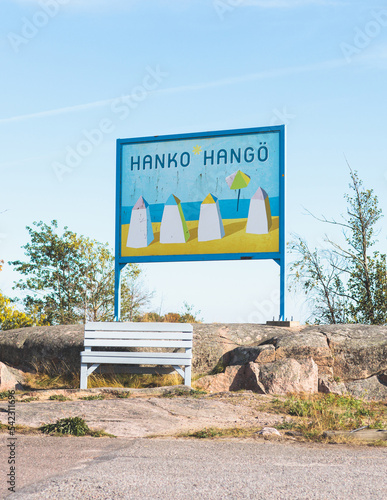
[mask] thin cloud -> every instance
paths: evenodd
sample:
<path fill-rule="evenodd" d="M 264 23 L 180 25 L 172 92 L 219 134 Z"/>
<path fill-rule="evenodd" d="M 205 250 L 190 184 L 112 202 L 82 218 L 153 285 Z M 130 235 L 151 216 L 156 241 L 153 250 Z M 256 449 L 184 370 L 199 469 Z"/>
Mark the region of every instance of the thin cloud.
<path fill-rule="evenodd" d="M 296 8 L 311 5 L 342 6 L 343 5 L 352 5 L 358 0 L 352 0 L 352 2 L 344 0 L 240 0 L 240 2 L 235 5 L 235 7 L 250 6 L 255 6 L 263 8 Z M 62 6 L 68 6 L 79 7 L 85 9 L 100 9 L 104 7 L 108 8 L 110 10 L 114 5 L 114 8 L 121 7 L 126 9 L 127 7 L 141 4 L 141 0 L 131 0 L 130 4 L 127 0 L 111 0 L 108 2 L 105 0 L 67 0 L 69 1 Z M 40 6 L 40 0 L 12 0 L 15 2 L 21 4 L 27 4 Z M 169 7 L 173 8 L 176 0 L 167 2 Z M 188 3 L 196 4 L 198 0 L 184 0 Z M 180 5 L 183 0 L 179 0 Z M 227 5 L 227 0 L 223 0 L 224 1 Z"/>
<path fill-rule="evenodd" d="M 106 99 L 108 100 L 94 101 L 94 102 L 77 105 L 60 108 L 28 114 L 23 115 L 19 115 L 12 117 L 0 119 L 0 124 L 5 123 L 9 123 L 29 120 L 29 119 L 50 117 L 68 113 L 81 111 L 104 106 L 110 104 L 115 100 L 113 99 Z"/>
<path fill-rule="evenodd" d="M 361 51 L 361 53 L 353 56 L 353 62 L 357 61 L 365 66 L 383 70 L 387 68 L 387 43 L 383 43 L 369 49 Z"/>
<path fill-rule="evenodd" d="M 350 5 L 348 1 L 326 0 L 241 0 L 241 5 L 250 6 L 254 6 L 262 8 L 272 9 L 279 8 L 289 8 L 287 9 L 303 7 L 311 5 L 334 6 L 343 6 Z"/>
<path fill-rule="evenodd" d="M 111 10 L 112 8 L 116 8 L 120 6 L 125 7 L 140 3 L 140 0 L 131 0 L 130 3 L 125 0 L 109 0 L 111 1 L 103 0 L 68 0 L 63 4 L 59 2 L 58 3 L 60 7 L 78 7 L 84 9 L 92 10 L 104 8 Z M 13 0 L 13 2 L 26 5 L 34 5 L 38 8 L 42 7 L 41 6 L 41 0 Z"/>
<path fill-rule="evenodd" d="M 158 95 L 171 94 L 196 91 L 233 85 L 285 76 L 327 70 L 331 70 L 342 67 L 349 66 L 344 57 L 343 58 L 330 60 L 314 64 L 269 70 L 236 77 L 231 77 L 212 81 L 155 90 L 148 93 L 151 95 Z M 7 124 L 17 122 L 26 121 L 32 119 L 51 117 L 69 113 L 78 112 L 98 108 L 110 105 L 118 99 L 122 99 L 137 97 L 134 95 L 129 94 L 125 96 L 120 96 L 109 99 L 96 101 L 79 105 L 71 106 L 29 114 L 0 119 L 0 124 Z M 366 59 L 362 58 L 363 64 Z"/>

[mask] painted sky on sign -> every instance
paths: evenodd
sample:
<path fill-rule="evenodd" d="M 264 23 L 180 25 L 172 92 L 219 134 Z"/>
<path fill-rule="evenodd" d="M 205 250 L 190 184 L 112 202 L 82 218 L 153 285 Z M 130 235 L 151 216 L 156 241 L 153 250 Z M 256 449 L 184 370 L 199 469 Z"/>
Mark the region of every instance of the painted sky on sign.
<path fill-rule="evenodd" d="M 183 202 L 202 202 L 210 192 L 221 200 L 235 200 L 238 192 L 230 189 L 226 182 L 226 177 L 239 170 L 249 175 L 251 179 L 249 185 L 241 190 L 241 200 L 250 199 L 260 186 L 272 197 L 279 197 L 279 133 L 260 133 L 230 136 L 143 143 L 134 143 L 123 145 L 122 162 L 123 167 L 122 190 L 122 205 L 126 207 L 133 206 L 139 197 L 143 196 L 149 204 L 164 203 L 172 193 Z M 155 169 L 155 156 L 173 157 L 176 153 L 177 166 L 167 167 L 167 161 L 164 167 Z M 183 167 L 179 159 L 183 153 L 189 153 L 189 164 Z M 143 161 L 146 154 L 152 158 L 152 170 L 148 165 L 143 170 Z M 241 163 L 236 162 L 235 155 L 231 164 L 231 149 L 240 154 Z M 184 165 L 188 163 L 187 154 L 181 158 Z M 226 151 L 227 157 L 222 153 L 222 158 L 217 157 L 220 150 Z M 267 148 L 268 156 L 264 149 L 258 154 L 259 148 Z M 136 163 L 140 157 L 139 171 Z"/>

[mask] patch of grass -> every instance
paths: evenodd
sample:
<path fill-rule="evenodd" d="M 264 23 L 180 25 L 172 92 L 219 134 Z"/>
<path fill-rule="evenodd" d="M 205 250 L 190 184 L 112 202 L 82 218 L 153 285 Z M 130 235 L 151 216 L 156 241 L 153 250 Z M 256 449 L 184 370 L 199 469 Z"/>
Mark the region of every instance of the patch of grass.
<path fill-rule="evenodd" d="M 8 399 L 10 395 L 10 391 L 3 391 L 1 392 L 0 393 L 0 401 L 8 400 Z"/>
<path fill-rule="evenodd" d="M 206 395 L 207 393 L 206 391 L 198 389 L 191 389 L 188 395 L 194 397 L 199 397 L 203 395 Z"/>
<path fill-rule="evenodd" d="M 38 428 L 24 425 L 15 425 L 14 428 L 15 430 L 15 434 L 24 434 L 22 435 L 29 434 L 37 434 L 41 432 Z M 1 424 L 0 422 L 0 433 L 5 432 L 9 432 L 8 426 L 5 424 Z"/>
<path fill-rule="evenodd" d="M 77 436 L 83 436 L 89 433 L 90 429 L 84 420 L 80 417 L 71 417 L 67 418 L 63 418 L 58 420 L 54 423 L 50 424 L 46 424 L 40 427 L 40 429 L 43 433 L 52 434 L 54 433 L 63 435 L 64 434 L 72 435 Z"/>
<path fill-rule="evenodd" d="M 173 390 L 169 392 L 162 394 L 162 397 L 169 398 L 177 397 L 182 396 L 188 396 L 196 398 L 197 398 L 208 393 L 206 391 L 194 389 L 189 390 L 179 389 L 181 388 L 174 390 Z"/>
<path fill-rule="evenodd" d="M 368 402 L 348 396 L 343 396 L 331 394 L 317 394 L 313 395 L 294 395 L 282 400 L 277 399 L 273 401 L 273 405 L 279 410 L 292 416 L 294 420 L 291 428 L 301 432 L 305 438 L 312 440 L 318 441 L 323 439 L 323 432 L 327 430 L 341 430 L 348 431 L 356 429 L 366 425 L 372 428 L 378 428 L 382 429 L 387 427 L 387 417 L 386 404 L 379 402 Z"/>
<path fill-rule="evenodd" d="M 201 439 L 218 437 L 222 435 L 223 433 L 221 429 L 210 427 L 211 428 L 206 428 L 202 430 L 193 432 L 194 433 L 188 434 L 189 437 L 193 437 Z"/>
<path fill-rule="evenodd" d="M 90 429 L 89 436 L 92 437 L 104 437 L 115 438 L 118 437 L 114 435 L 106 432 L 103 430 L 96 430 Z"/>
<path fill-rule="evenodd" d="M 147 388 L 180 385 L 183 383 L 183 378 L 175 372 L 175 373 L 163 375 L 139 374 L 127 374 L 103 373 L 105 374 L 92 373 L 88 378 L 88 388 L 95 388 L 109 387 L 118 388 Z M 62 365 L 55 371 L 55 366 L 51 365 L 39 365 L 34 367 L 36 373 L 26 373 L 24 386 L 29 390 L 44 389 L 78 389 L 80 384 L 79 372 L 72 373 Z"/>
<path fill-rule="evenodd" d="M 276 425 L 275 428 L 278 430 L 290 430 L 294 429 L 295 425 L 295 422 L 291 421 L 285 421 L 281 423 Z"/>
<path fill-rule="evenodd" d="M 111 391 L 110 394 L 115 397 L 118 398 L 127 399 L 125 398 L 130 398 L 131 395 L 129 391 L 122 392 L 120 391 Z"/>
<path fill-rule="evenodd" d="M 33 396 L 29 397 L 23 398 L 17 401 L 18 402 L 28 403 L 31 402 L 35 401 L 39 401 L 39 397 L 34 397 Z"/>
<path fill-rule="evenodd" d="M 226 366 L 222 359 L 220 359 L 214 368 L 211 370 L 210 375 L 213 375 L 225 372 Z"/>
<path fill-rule="evenodd" d="M 194 382 L 195 382 L 201 378 L 208 375 L 208 373 L 197 373 L 193 375 L 192 376 L 191 381 Z"/>
<path fill-rule="evenodd" d="M 368 446 L 383 447 L 387 447 L 387 441 L 385 440 L 379 440 L 372 442 L 368 443 L 367 442 Z"/>
<path fill-rule="evenodd" d="M 105 396 L 100 394 L 96 395 L 92 395 L 86 396 L 79 398 L 82 400 L 104 400 L 105 398 Z"/>
<path fill-rule="evenodd" d="M 54 400 L 64 402 L 64 401 L 68 401 L 71 399 L 61 394 L 57 394 L 55 395 L 51 395 L 49 398 L 49 400 Z"/>
<path fill-rule="evenodd" d="M 201 430 L 187 433 L 180 434 L 179 437 L 191 437 L 201 439 L 228 438 L 226 437 L 250 437 L 254 435 L 260 428 L 253 427 L 245 428 L 236 427 L 228 428 L 223 428 L 209 427 Z"/>
<path fill-rule="evenodd" d="M 73 373 L 54 375 L 47 374 L 47 373 L 38 372 L 36 373 L 26 373 L 24 386 L 31 390 L 40 389 L 58 389 L 79 388 L 79 374 Z"/>
<path fill-rule="evenodd" d="M 168 386 L 179 385 L 183 384 L 183 378 L 176 373 L 163 375 L 143 374 L 98 374 L 92 373 L 88 379 L 88 387 L 91 388 L 113 387 L 120 388 L 151 388 Z"/>
<path fill-rule="evenodd" d="M 61 436 L 70 435 L 76 436 L 107 437 L 116 437 L 102 430 L 96 430 L 90 429 L 86 422 L 80 417 L 69 417 L 67 418 L 63 418 L 58 420 L 54 423 L 50 424 L 46 424 L 40 427 L 39 430 L 44 433 L 48 434 Z"/>

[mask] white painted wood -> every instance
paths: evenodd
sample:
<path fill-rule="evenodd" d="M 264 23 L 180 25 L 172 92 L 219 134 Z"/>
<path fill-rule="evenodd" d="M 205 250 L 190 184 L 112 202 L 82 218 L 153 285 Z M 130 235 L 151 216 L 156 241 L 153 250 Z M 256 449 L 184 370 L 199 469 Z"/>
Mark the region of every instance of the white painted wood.
<path fill-rule="evenodd" d="M 191 365 L 189 365 L 185 367 L 184 374 L 184 384 L 187 386 L 191 387 Z"/>
<path fill-rule="evenodd" d="M 192 332 L 193 328 L 191 324 L 183 323 L 150 323 L 128 322 L 90 322 L 85 324 L 85 331 L 93 330 L 96 331 L 139 331 L 150 332 L 154 331 L 167 332 Z"/>
<path fill-rule="evenodd" d="M 175 332 L 143 332 L 139 331 L 135 332 L 129 332 L 97 331 L 85 331 L 85 339 L 126 339 L 130 340 L 141 339 L 151 339 L 158 340 L 156 339 L 167 340 L 192 340 L 192 332 L 183 332 L 179 333 Z"/>
<path fill-rule="evenodd" d="M 157 375 L 174 373 L 175 369 L 171 365 L 167 366 L 154 365 L 152 366 L 120 364 L 100 364 L 96 371 L 97 373 L 120 374 L 157 374 Z"/>
<path fill-rule="evenodd" d="M 85 339 L 84 344 L 85 346 L 96 347 L 140 347 L 147 348 L 151 347 L 158 348 L 168 348 L 172 349 L 177 348 L 188 348 L 192 346 L 192 341 L 172 341 L 150 340 L 138 340 L 96 339 Z"/>
<path fill-rule="evenodd" d="M 80 383 L 80 389 L 87 389 L 87 364 L 86 364 L 82 362 L 81 364 Z"/>
<path fill-rule="evenodd" d="M 190 359 L 177 360 L 173 358 L 160 358 L 157 360 L 153 359 L 147 361 L 141 358 L 132 358 L 130 359 L 125 357 L 119 358 L 112 358 L 95 357 L 84 361 L 84 363 L 109 364 L 113 365 L 118 364 L 131 365 L 129 364 L 138 365 L 145 365 L 168 366 L 173 366 L 177 364 L 181 365 L 186 367 L 190 365 Z"/>
<path fill-rule="evenodd" d="M 192 353 L 180 352 L 181 353 L 159 352 L 146 352 L 138 351 L 140 352 L 110 351 L 84 351 L 80 353 L 82 354 L 82 359 L 89 359 L 90 356 L 94 356 L 96 355 L 104 357 L 120 357 L 125 356 L 129 358 L 131 357 L 150 358 L 154 359 L 161 358 L 167 356 L 176 359 L 192 359 Z"/>
<path fill-rule="evenodd" d="M 158 365 L 172 365 L 176 364 L 188 366 L 191 362 L 191 358 L 177 358 L 168 356 L 166 352 L 166 356 L 157 358 L 152 357 L 144 358 L 146 357 L 120 356 L 99 356 L 101 355 L 94 356 L 82 357 L 82 361 L 89 364 L 93 363 L 104 364 L 134 364 L 139 365 L 143 364 L 145 365 L 149 364 Z"/>
<path fill-rule="evenodd" d="M 92 366 L 88 367 L 87 372 L 87 376 L 88 376 L 96 370 L 99 366 L 99 364 L 93 364 Z"/>
<path fill-rule="evenodd" d="M 184 378 L 185 369 L 184 371 L 180 366 L 176 365 L 173 365 L 173 367 L 178 373 L 178 374 Z"/>

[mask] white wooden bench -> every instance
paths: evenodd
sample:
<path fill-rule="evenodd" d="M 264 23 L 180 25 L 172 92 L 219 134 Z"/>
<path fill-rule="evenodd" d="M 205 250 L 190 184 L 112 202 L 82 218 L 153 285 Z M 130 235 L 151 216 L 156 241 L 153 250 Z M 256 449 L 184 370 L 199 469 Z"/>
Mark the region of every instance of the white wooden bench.
<path fill-rule="evenodd" d="M 85 337 L 84 344 L 85 350 L 81 352 L 81 362 L 80 389 L 87 389 L 87 377 L 102 364 L 117 365 L 129 365 L 128 371 L 132 373 L 166 373 L 160 368 L 138 367 L 142 365 L 154 365 L 161 367 L 170 366 L 168 373 L 175 370 L 184 378 L 184 384 L 191 387 L 191 370 L 193 326 L 189 324 L 181 323 L 101 322 L 100 323 L 93 322 L 85 324 Z M 136 348 L 136 351 L 110 350 L 114 348 Z M 149 352 L 141 351 L 141 348 L 157 348 L 157 351 Z M 93 350 L 93 348 L 109 348 L 109 350 Z"/>

